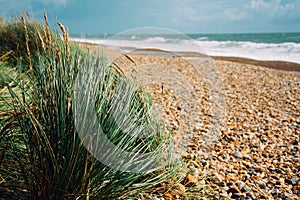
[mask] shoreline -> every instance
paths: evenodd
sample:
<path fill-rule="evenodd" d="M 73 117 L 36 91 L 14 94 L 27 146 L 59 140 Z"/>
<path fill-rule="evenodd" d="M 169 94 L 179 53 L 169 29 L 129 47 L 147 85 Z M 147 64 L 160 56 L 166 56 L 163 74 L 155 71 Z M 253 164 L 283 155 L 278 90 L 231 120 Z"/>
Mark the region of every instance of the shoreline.
<path fill-rule="evenodd" d="M 235 62 L 245 64 L 249 64 L 264 67 L 277 70 L 290 71 L 296 72 L 300 72 L 300 64 L 292 62 L 283 61 L 279 61 L 273 60 L 275 61 L 263 60 L 256 60 L 248 58 L 239 57 L 235 57 L 217 56 L 212 56 L 215 60 L 226 61 Z"/>
<path fill-rule="evenodd" d="M 106 50 L 112 50 L 119 51 L 123 53 L 132 53 L 144 55 L 170 56 L 174 56 L 193 57 L 202 57 L 213 58 L 214 60 L 232 62 L 244 64 L 248 64 L 278 70 L 288 71 L 295 72 L 300 72 L 300 63 L 291 62 L 287 61 L 273 60 L 258 60 L 244 57 L 228 56 L 211 56 L 196 52 L 171 52 L 159 49 L 151 48 L 137 49 L 133 47 L 113 47 L 86 42 L 73 42 L 81 45 L 85 45 L 90 49 L 94 49 L 97 47 L 102 47 Z"/>

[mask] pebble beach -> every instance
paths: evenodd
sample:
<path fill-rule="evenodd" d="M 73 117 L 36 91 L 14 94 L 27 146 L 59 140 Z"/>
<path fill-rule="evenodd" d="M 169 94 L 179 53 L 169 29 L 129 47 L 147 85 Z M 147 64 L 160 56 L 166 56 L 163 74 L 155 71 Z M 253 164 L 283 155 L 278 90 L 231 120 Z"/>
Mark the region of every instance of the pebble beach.
<path fill-rule="evenodd" d="M 173 56 L 129 53 L 125 56 L 120 56 L 115 62 L 126 72 L 134 73 L 151 95 L 154 102 L 158 105 L 162 118 L 170 129 L 175 139 L 181 147 L 181 156 L 189 162 L 189 171 L 186 175 L 185 180 L 180 186 L 163 194 L 165 199 L 181 199 L 188 186 L 199 187 L 209 186 L 214 192 L 211 197 L 193 195 L 195 199 L 286 199 L 299 199 L 300 194 L 300 80 L 299 65 L 290 63 L 285 69 L 285 63 L 274 62 L 270 65 L 264 62 L 248 62 L 245 58 L 242 63 L 240 59 L 228 58 L 209 58 L 197 57 L 197 55 Z"/>

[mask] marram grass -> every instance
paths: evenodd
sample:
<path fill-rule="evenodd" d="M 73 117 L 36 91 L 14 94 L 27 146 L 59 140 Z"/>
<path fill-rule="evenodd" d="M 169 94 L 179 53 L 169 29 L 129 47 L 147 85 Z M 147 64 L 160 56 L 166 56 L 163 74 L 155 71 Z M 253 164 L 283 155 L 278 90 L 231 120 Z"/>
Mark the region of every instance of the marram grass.
<path fill-rule="evenodd" d="M 9 199 L 100 199 L 127 198 L 137 193 L 155 186 L 173 176 L 178 166 L 174 160 L 164 161 L 172 156 L 167 150 L 171 143 L 171 136 L 152 115 L 148 112 L 151 107 L 151 100 L 148 95 L 129 78 L 124 77 L 118 71 L 111 67 L 103 56 L 89 54 L 82 48 L 68 42 L 68 32 L 63 25 L 58 24 L 62 32 L 62 37 L 56 33 L 51 32 L 46 14 L 45 25 L 31 21 L 23 16 L 21 22 L 14 21 L 1 29 L 0 38 L 5 34 L 13 34 L 13 44 L 2 38 L 0 57 L 10 52 L 5 60 L 3 56 L 0 61 L 1 72 L 0 81 L 0 182 L 0 196 Z M 105 153 L 98 154 L 90 150 L 96 150 L 106 144 L 105 138 L 117 147 Z M 89 129 L 92 123 L 99 125 L 105 136 L 97 134 Z M 122 151 L 130 153 L 131 157 L 124 161 L 118 157 Z M 22 49 L 9 48 L 18 42 L 22 43 Z M 87 138 L 93 138 L 93 148 L 85 143 Z M 85 130 L 86 138 L 80 135 Z M 143 160 L 139 155 L 147 155 Z M 95 113 L 91 119 L 91 112 Z"/>

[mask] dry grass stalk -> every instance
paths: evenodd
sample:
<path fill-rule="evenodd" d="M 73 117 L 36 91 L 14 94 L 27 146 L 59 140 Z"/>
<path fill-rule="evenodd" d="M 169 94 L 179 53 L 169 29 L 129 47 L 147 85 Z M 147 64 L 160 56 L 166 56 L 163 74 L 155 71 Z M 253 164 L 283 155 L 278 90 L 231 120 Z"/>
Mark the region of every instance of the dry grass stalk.
<path fill-rule="evenodd" d="M 65 27 L 59 22 L 57 22 L 58 25 L 63 33 L 64 35 L 66 32 Z"/>
<path fill-rule="evenodd" d="M 66 28 L 65 40 L 66 50 L 66 62 L 68 63 L 69 62 L 70 52 L 69 39 L 68 28 Z"/>
<path fill-rule="evenodd" d="M 6 53 L 1 56 L 0 57 L 0 61 L 3 60 L 9 56 L 9 54 L 13 53 L 13 51 L 10 51 Z"/>
<path fill-rule="evenodd" d="M 114 61 L 110 63 L 109 66 L 115 69 L 121 76 L 125 74 L 121 67 L 117 64 L 118 63 Z M 125 57 L 126 58 L 136 66 L 138 65 L 136 63 L 129 55 L 125 54 L 122 53 L 123 57 L 124 55 Z"/>
<path fill-rule="evenodd" d="M 45 10 L 44 12 L 45 28 L 44 32 L 45 36 L 46 44 L 46 49 L 50 54 L 51 48 L 50 44 L 51 42 L 51 34 L 49 26 L 48 19 L 46 12 Z"/>
<path fill-rule="evenodd" d="M 117 64 L 118 63 L 113 62 L 110 64 L 110 68 L 111 67 L 116 70 L 117 73 L 122 76 L 123 75 L 125 74 L 121 67 Z"/>
<path fill-rule="evenodd" d="M 36 31 L 37 37 L 39 41 L 43 51 L 45 54 L 45 47 L 43 39 L 39 31 L 36 29 Z"/>
<path fill-rule="evenodd" d="M 86 196 L 86 200 L 90 200 L 90 188 L 91 182 L 89 179 L 88 184 Z"/>
<path fill-rule="evenodd" d="M 70 50 L 69 41 L 68 36 L 69 38 L 68 33 L 68 29 L 63 26 L 59 21 L 58 23 L 57 23 L 61 30 L 63 34 L 63 39 L 65 44 L 66 52 L 66 63 L 68 63 L 70 54 Z"/>
<path fill-rule="evenodd" d="M 60 57 L 59 53 L 60 55 L 60 50 L 58 45 L 56 45 L 55 48 L 55 57 L 56 63 L 59 63 L 60 61 Z"/>
<path fill-rule="evenodd" d="M 26 24 L 25 18 L 22 16 L 21 15 L 21 19 L 25 33 L 25 37 L 26 45 L 27 54 L 29 62 L 29 66 L 31 77 L 33 77 L 33 71 L 32 62 L 30 50 L 29 45 L 29 41 L 28 30 Z"/>

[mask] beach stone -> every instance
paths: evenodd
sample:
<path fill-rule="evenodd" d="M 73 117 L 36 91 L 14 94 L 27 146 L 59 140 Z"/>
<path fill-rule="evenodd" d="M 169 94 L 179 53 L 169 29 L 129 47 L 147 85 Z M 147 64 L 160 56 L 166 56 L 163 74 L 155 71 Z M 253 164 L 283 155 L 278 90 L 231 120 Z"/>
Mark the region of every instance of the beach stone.
<path fill-rule="evenodd" d="M 166 198 L 168 200 L 169 199 L 173 199 L 173 195 L 169 193 L 165 193 L 167 194 L 164 194 L 164 198 Z"/>
<path fill-rule="evenodd" d="M 195 184 L 198 180 L 198 178 L 190 174 L 188 174 L 183 181 L 184 185 L 189 186 L 191 186 Z"/>
<path fill-rule="evenodd" d="M 291 179 L 287 178 L 286 180 L 285 178 L 285 181 L 287 184 L 296 185 L 298 181 L 298 177 L 297 176 L 293 176 Z"/>
<path fill-rule="evenodd" d="M 260 188 L 264 189 L 268 188 L 267 187 L 265 182 L 261 182 L 260 184 Z"/>
<path fill-rule="evenodd" d="M 207 163 L 206 161 L 202 159 L 201 162 L 201 163 L 204 167 Z"/>
<path fill-rule="evenodd" d="M 242 159 L 243 158 L 242 154 L 238 151 L 237 150 L 234 154 L 234 157 L 237 158 Z"/>
<path fill-rule="evenodd" d="M 281 192 L 277 189 L 275 189 L 271 191 L 271 195 L 274 196 L 278 196 L 280 193 Z"/>

